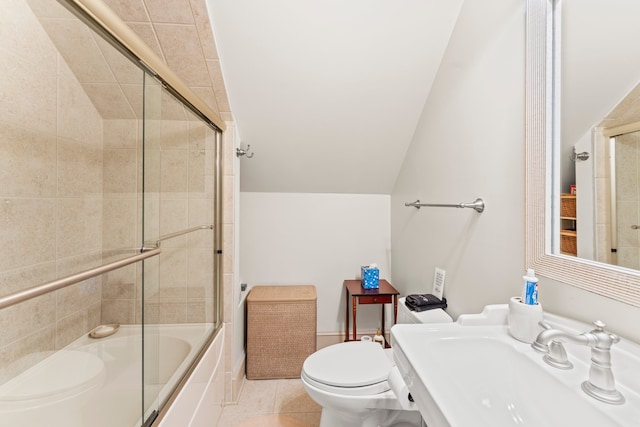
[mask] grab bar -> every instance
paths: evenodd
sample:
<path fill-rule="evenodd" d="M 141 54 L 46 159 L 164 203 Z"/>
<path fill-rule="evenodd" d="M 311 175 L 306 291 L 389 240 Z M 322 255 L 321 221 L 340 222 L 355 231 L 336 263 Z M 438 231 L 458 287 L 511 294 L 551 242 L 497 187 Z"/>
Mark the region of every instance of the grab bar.
<path fill-rule="evenodd" d="M 205 229 L 209 229 L 213 230 L 215 225 L 202 225 L 164 235 L 160 236 L 157 240 L 153 241 L 149 241 L 145 242 L 145 249 L 148 245 L 152 245 L 156 248 L 160 247 L 162 241 L 168 240 L 177 237 L 196 231 Z"/>
<path fill-rule="evenodd" d="M 0 298 L 0 310 L 54 291 L 108 272 L 160 254 L 162 249 L 156 248 L 154 249 L 143 249 L 139 254 L 74 274 L 40 285 L 16 292 Z"/>
<path fill-rule="evenodd" d="M 405 203 L 405 207 L 414 207 L 418 209 L 421 207 L 443 207 L 466 208 L 471 208 L 475 210 L 480 213 L 484 211 L 485 207 L 485 204 L 482 198 L 477 198 L 474 202 L 470 203 L 448 204 L 428 204 L 420 203 L 420 200 L 416 200 L 415 202 Z"/>

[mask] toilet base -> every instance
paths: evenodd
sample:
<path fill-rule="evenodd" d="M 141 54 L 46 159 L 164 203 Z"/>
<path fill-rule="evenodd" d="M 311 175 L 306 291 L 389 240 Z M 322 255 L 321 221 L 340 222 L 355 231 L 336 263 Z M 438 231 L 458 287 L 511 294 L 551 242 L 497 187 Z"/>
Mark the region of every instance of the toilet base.
<path fill-rule="evenodd" d="M 338 426 L 343 427 L 420 427 L 423 425 L 420 413 L 416 411 L 410 411 L 377 409 L 371 410 L 363 418 L 362 414 L 346 414 L 342 411 L 338 411 L 322 408 L 321 417 L 319 427 L 334 427 Z"/>

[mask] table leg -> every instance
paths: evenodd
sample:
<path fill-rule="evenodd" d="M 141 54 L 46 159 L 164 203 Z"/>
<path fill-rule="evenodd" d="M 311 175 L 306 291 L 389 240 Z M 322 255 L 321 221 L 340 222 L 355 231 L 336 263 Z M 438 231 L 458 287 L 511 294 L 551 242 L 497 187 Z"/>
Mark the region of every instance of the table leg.
<path fill-rule="evenodd" d="M 384 337 L 386 333 L 385 330 L 385 308 L 386 304 L 381 304 L 381 328 L 382 336 Z M 385 340 L 385 348 L 386 346 L 386 338 Z"/>
<path fill-rule="evenodd" d="M 398 299 L 398 295 L 394 295 L 393 297 L 394 301 L 394 325 L 397 324 L 397 315 Z"/>
<path fill-rule="evenodd" d="M 345 289 L 346 299 L 346 307 L 345 311 L 346 311 L 345 332 L 345 342 L 349 341 L 349 314 L 350 316 L 349 309 L 349 293 L 348 289 Z"/>
<path fill-rule="evenodd" d="M 353 295 L 352 299 L 352 303 L 353 321 L 353 340 L 356 341 L 357 339 L 357 328 L 356 323 L 357 303 L 357 297 Z"/>

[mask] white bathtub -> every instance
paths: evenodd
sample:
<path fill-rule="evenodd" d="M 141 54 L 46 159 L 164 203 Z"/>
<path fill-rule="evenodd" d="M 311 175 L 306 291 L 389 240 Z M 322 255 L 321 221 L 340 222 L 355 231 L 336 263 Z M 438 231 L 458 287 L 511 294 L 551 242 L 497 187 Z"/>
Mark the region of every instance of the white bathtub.
<path fill-rule="evenodd" d="M 116 334 L 96 340 L 84 335 L 63 349 L 54 353 L 0 387 L 0 426 L 103 427 L 129 427 L 140 426 L 142 422 L 141 412 L 143 407 L 142 366 L 142 338 L 140 325 L 123 325 Z M 145 379 L 144 396 L 145 418 L 165 400 L 194 358 L 207 334 L 214 328 L 211 324 L 185 324 L 181 325 L 154 325 L 145 327 Z"/>

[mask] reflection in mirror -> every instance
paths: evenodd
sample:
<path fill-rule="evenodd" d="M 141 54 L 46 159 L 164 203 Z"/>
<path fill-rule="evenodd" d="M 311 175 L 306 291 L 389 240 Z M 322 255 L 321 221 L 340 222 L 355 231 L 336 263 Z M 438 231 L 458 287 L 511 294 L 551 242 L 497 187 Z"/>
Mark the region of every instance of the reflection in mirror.
<path fill-rule="evenodd" d="M 635 22 L 640 14 L 640 2 L 633 0 L 526 0 L 527 7 L 526 66 L 526 227 L 525 244 L 527 265 L 546 278 L 628 304 L 640 307 L 640 269 L 617 266 L 611 254 L 611 242 L 601 240 L 613 236 L 610 225 L 612 217 L 607 199 L 610 192 L 605 185 L 616 179 L 606 178 L 609 170 L 607 142 L 609 138 L 626 132 L 608 133 L 619 125 L 609 122 L 618 105 L 627 104 L 626 96 L 632 93 L 640 78 L 640 55 L 635 55 L 635 43 L 640 37 L 640 28 Z M 576 185 L 576 215 L 561 221 L 560 211 L 561 194 L 570 193 L 571 185 Z M 575 228 L 576 257 L 561 253 L 560 227 Z"/>
<path fill-rule="evenodd" d="M 640 38 L 640 28 L 635 21 L 640 12 L 640 3 L 633 0 L 556 0 L 555 7 L 554 34 L 560 35 L 554 42 L 555 52 L 560 61 L 555 67 L 554 77 L 560 96 L 556 104 L 562 107 L 555 113 L 559 119 L 558 129 L 554 131 L 554 170 L 558 173 L 555 177 L 553 198 L 556 205 L 551 246 L 552 253 L 576 256 L 583 259 L 640 270 L 640 253 L 637 229 L 630 227 L 640 224 L 638 169 L 636 164 L 637 150 L 635 134 L 621 136 L 640 128 L 640 55 L 633 55 L 635 41 Z"/>

